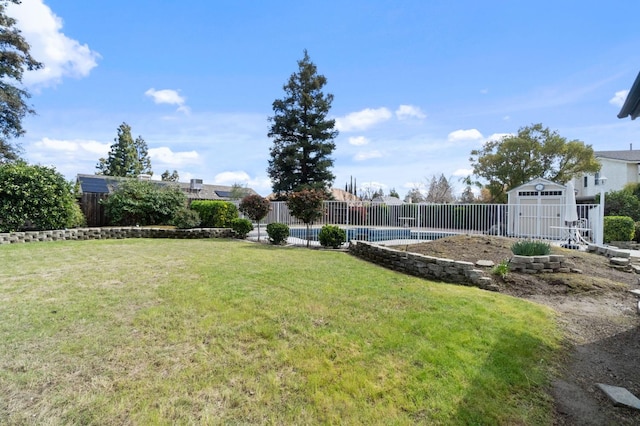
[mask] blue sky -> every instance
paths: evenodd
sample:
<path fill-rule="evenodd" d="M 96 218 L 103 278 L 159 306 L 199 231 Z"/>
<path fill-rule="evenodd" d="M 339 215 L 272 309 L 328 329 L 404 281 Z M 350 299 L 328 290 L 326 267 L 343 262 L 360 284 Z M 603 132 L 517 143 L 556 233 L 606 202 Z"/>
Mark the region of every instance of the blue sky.
<path fill-rule="evenodd" d="M 444 173 L 462 191 L 459 179 L 470 173 L 469 153 L 487 141 L 539 122 L 570 139 L 578 139 L 598 150 L 640 148 L 640 122 L 615 117 L 640 68 L 640 34 L 637 30 L 640 3 L 625 1 L 438 1 L 309 1 L 113 0 L 106 2 L 67 0 L 22 0 L 22 5 L 8 7 L 45 69 L 27 75 L 23 81 L 32 95 L 30 102 L 38 114 L 25 119 L 26 136 L 20 139 L 27 161 L 54 167 L 71 180 L 79 173 L 94 173 L 99 157 L 105 157 L 122 121 L 131 125 L 134 138 L 141 134 L 149 147 L 155 179 L 165 170 L 177 169 L 182 181 L 200 177 L 205 183 L 249 185 L 264 196 L 272 191 L 266 171 L 271 141 L 267 136 L 273 101 L 285 95 L 282 89 L 307 49 L 319 72 L 329 79 L 324 89 L 335 97 L 330 114 L 340 131 L 334 153 L 335 187 L 343 188 L 352 175 L 361 187 L 396 189 L 401 196 Z"/>

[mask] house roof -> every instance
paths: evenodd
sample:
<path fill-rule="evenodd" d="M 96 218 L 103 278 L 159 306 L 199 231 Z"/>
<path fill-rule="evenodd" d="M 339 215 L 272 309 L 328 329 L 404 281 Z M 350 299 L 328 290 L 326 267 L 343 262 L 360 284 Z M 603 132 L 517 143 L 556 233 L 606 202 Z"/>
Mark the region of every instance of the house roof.
<path fill-rule="evenodd" d="M 381 203 L 379 204 L 394 205 L 401 205 L 405 203 L 397 197 L 389 196 L 383 196 L 381 197 L 377 197 L 372 200 L 372 202 L 376 204 Z"/>
<path fill-rule="evenodd" d="M 541 183 L 548 187 L 565 188 L 566 186 L 561 184 L 541 177 L 537 177 L 523 184 L 513 188 L 506 193 L 511 195 L 511 193 L 516 194 L 520 190 L 525 187 L 529 187 L 539 183 Z"/>
<path fill-rule="evenodd" d="M 187 198 L 194 199 L 217 200 L 229 200 L 232 196 L 234 187 L 230 186 L 203 184 L 197 189 L 192 189 L 191 183 L 177 182 L 179 183 L 152 180 L 151 182 L 160 186 L 172 185 L 177 184 L 180 188 L 186 194 Z M 94 175 L 78 174 L 77 179 L 82 193 L 98 193 L 107 194 L 112 192 L 118 187 L 119 183 L 128 178 L 99 175 Z M 254 190 L 250 188 L 246 188 L 247 194 L 257 194 Z"/>
<path fill-rule="evenodd" d="M 629 115 L 633 121 L 640 115 L 640 72 L 635 80 L 617 117 L 621 119 L 625 118 Z"/>
<path fill-rule="evenodd" d="M 629 150 L 611 151 L 595 151 L 594 154 L 596 158 L 603 158 L 623 161 L 634 162 L 640 162 L 640 150 L 633 150 Z"/>

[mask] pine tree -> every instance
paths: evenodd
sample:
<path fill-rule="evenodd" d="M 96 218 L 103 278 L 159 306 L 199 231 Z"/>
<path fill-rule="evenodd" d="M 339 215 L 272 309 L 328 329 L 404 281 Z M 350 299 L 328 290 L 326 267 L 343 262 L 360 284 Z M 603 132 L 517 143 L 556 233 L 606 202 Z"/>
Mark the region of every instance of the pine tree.
<path fill-rule="evenodd" d="M 143 138 L 139 136 L 134 141 L 131 135 L 131 128 L 127 123 L 122 123 L 117 130 L 118 134 L 111 146 L 108 158 L 100 158 L 96 167 L 99 174 L 111 176 L 130 177 L 136 177 L 142 174 L 153 175 L 147 145 Z"/>
<path fill-rule="evenodd" d="M 0 1 L 0 163 L 19 159 L 19 146 L 10 144 L 9 139 L 22 136 L 25 132 L 22 126 L 22 119 L 28 114 L 35 113 L 25 101 L 30 97 L 29 92 L 20 87 L 25 69 L 30 71 L 40 69 L 43 66 L 30 55 L 30 47 L 20 32 L 15 26 L 16 20 L 6 15 L 5 11 L 8 2 L 20 4 L 20 0 Z"/>
<path fill-rule="evenodd" d="M 272 124 L 268 136 L 274 139 L 270 152 L 271 157 L 267 171 L 272 181 L 273 191 L 278 194 L 286 194 L 306 188 L 326 190 L 331 186 L 335 177 L 330 169 L 333 165 L 332 153 L 335 148 L 334 140 L 338 133 L 334 128 L 335 120 L 326 119 L 333 99 L 333 94 L 324 94 L 322 90 L 326 82 L 326 77 L 318 74 L 316 66 L 312 63 L 306 50 L 303 59 L 298 61 L 299 71 L 291 75 L 287 84 L 283 87 L 286 97 L 273 101 L 274 116 L 268 118 Z"/>

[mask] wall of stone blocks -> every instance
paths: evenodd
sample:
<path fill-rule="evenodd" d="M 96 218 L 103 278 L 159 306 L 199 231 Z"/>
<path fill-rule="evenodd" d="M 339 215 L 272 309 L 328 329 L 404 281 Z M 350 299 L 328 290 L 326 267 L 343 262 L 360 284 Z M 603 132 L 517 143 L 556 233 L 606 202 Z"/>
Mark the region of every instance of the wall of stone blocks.
<path fill-rule="evenodd" d="M 233 230 L 226 228 L 205 228 L 183 229 L 150 228 L 142 227 L 102 227 L 100 228 L 77 228 L 61 230 L 15 232 L 9 233 L 0 233 L 0 245 L 7 244 L 51 241 L 70 240 L 122 239 L 127 238 L 162 238 L 185 239 L 222 238 L 232 238 L 236 235 Z"/>
<path fill-rule="evenodd" d="M 363 241 L 351 241 L 349 245 L 349 252 L 355 256 L 390 269 L 427 279 L 433 279 L 446 282 L 474 286 L 488 290 L 497 290 L 497 286 L 491 277 L 486 275 L 484 271 L 476 268 L 472 262 L 458 261 L 427 256 L 421 254 L 405 252 Z"/>
<path fill-rule="evenodd" d="M 511 271 L 533 274 L 540 273 L 558 273 L 581 272 L 576 270 L 574 264 L 566 260 L 564 255 L 523 256 L 518 255 L 514 255 L 510 260 L 509 266 Z"/>

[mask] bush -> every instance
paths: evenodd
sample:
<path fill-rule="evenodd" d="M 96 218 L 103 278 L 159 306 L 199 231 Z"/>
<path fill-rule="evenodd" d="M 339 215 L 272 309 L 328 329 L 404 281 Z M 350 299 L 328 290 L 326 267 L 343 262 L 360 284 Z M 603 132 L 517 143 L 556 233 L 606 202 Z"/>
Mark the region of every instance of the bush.
<path fill-rule="evenodd" d="M 194 200 L 191 204 L 191 209 L 197 211 L 200 217 L 202 226 L 212 228 L 230 228 L 232 220 L 238 217 L 238 210 L 234 203 L 225 201 L 213 200 Z"/>
<path fill-rule="evenodd" d="M 337 226 L 333 225 L 324 225 L 321 229 L 318 235 L 318 239 L 320 243 L 323 247 L 339 248 L 346 240 L 346 232 L 342 229 Z"/>
<path fill-rule="evenodd" d="M 518 241 L 511 246 L 511 250 L 513 254 L 517 255 L 526 256 L 537 256 L 546 255 L 550 254 L 551 250 L 551 244 L 540 241 Z"/>
<path fill-rule="evenodd" d="M 184 207 L 179 210 L 175 213 L 173 218 L 171 222 L 176 228 L 181 229 L 185 229 L 194 228 L 199 226 L 201 221 L 198 212 Z"/>
<path fill-rule="evenodd" d="M 640 243 L 640 222 L 635 222 L 635 229 L 634 240 L 636 243 Z"/>
<path fill-rule="evenodd" d="M 604 216 L 604 223 L 603 242 L 607 243 L 613 241 L 632 241 L 635 233 L 635 224 L 632 218 L 627 216 Z"/>
<path fill-rule="evenodd" d="M 286 241 L 289 236 L 289 228 L 286 224 L 280 223 L 269 223 L 266 228 L 269 239 L 270 242 L 275 245 L 281 245 Z"/>
<path fill-rule="evenodd" d="M 63 176 L 53 168 L 28 164 L 24 162 L 0 164 L 0 232 L 12 232 L 27 229 L 47 230 L 69 228 L 83 225 L 86 221 L 75 198 L 72 184 L 66 181 Z"/>
<path fill-rule="evenodd" d="M 253 231 L 253 226 L 252 222 L 248 219 L 240 218 L 236 218 L 231 221 L 231 227 L 233 230 L 239 237 L 245 239 L 249 232 Z"/>
<path fill-rule="evenodd" d="M 184 207 L 187 198 L 177 185 L 161 186 L 153 182 L 134 179 L 127 179 L 120 182 L 117 189 L 106 200 L 102 201 L 110 224 L 115 225 L 127 226 L 138 225 L 142 226 L 151 225 L 169 225 L 177 212 Z"/>
<path fill-rule="evenodd" d="M 492 268 L 492 273 L 502 278 L 505 278 L 508 274 L 510 270 L 509 261 L 507 260 L 503 260 Z"/>

